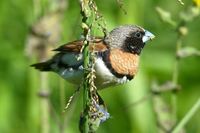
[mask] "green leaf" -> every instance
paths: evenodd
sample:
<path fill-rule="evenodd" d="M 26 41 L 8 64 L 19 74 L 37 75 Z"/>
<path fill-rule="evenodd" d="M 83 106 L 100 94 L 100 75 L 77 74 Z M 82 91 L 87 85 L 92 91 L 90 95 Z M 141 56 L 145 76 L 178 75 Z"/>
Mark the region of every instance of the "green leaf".
<path fill-rule="evenodd" d="M 178 57 L 183 58 L 191 56 L 200 56 L 200 51 L 197 49 L 193 47 L 185 47 L 181 49 L 180 49 L 177 54 Z"/>
<path fill-rule="evenodd" d="M 176 27 L 177 23 L 171 18 L 171 13 L 162 9 L 163 8 L 157 7 L 156 6 L 156 10 L 159 15 L 160 19 L 164 22 L 170 24 L 171 26 Z"/>

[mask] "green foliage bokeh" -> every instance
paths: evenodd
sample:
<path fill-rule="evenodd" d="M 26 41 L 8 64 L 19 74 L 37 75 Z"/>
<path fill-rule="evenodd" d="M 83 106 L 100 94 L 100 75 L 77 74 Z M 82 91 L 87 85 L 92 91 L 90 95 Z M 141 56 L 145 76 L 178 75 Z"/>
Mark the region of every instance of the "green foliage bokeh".
<path fill-rule="evenodd" d="M 140 67 L 139 72 L 135 79 L 126 85 L 122 85 L 101 91 L 100 93 L 106 102 L 109 111 L 112 117 L 109 120 L 102 124 L 98 132 L 101 133 L 112 132 L 119 133 L 123 132 L 150 133 L 157 133 L 155 113 L 152 106 L 152 100 L 150 99 L 135 106 L 129 106 L 133 102 L 138 100 L 148 94 L 153 80 L 157 80 L 160 84 L 172 78 L 173 67 L 175 60 L 175 52 L 177 35 L 170 26 L 160 21 L 159 17 L 155 10 L 155 6 L 159 6 L 171 12 L 174 19 L 178 21 L 179 13 L 186 8 L 174 0 L 165 1 L 159 0 L 124 0 L 124 7 L 127 12 L 126 16 L 115 0 L 96 0 L 99 10 L 105 19 L 109 30 L 119 25 L 126 24 L 136 24 L 141 26 L 155 34 L 157 38 L 146 45 L 141 57 Z M 37 94 L 39 90 L 38 86 L 39 82 L 37 78 L 38 72 L 28 66 L 34 62 L 25 56 L 25 46 L 30 27 L 35 21 L 33 1 L 23 0 L 1 0 L 0 3 L 0 133 L 37 133 L 41 131 L 41 127 L 40 100 Z M 177 111 L 179 121 L 193 105 L 200 95 L 200 76 L 199 65 L 200 67 L 199 57 L 193 56 L 180 61 L 180 68 L 179 83 L 183 88 L 177 95 Z M 61 39 L 57 46 L 66 42 L 79 38 L 82 31 L 80 25 L 81 19 L 79 2 L 74 0 L 69 0 L 68 5 L 62 20 L 62 34 Z M 61 82 L 65 85 L 65 94 L 64 102 L 67 102 L 67 98 L 73 93 L 73 86 L 68 83 L 60 81 L 60 77 L 55 74 L 49 74 L 50 88 L 50 100 L 59 118 L 62 117 L 61 111 L 59 86 Z M 191 22 L 187 25 L 189 30 L 188 35 L 184 38 L 183 46 L 191 46 L 200 49 L 199 41 L 200 27 L 200 18 L 198 17 L 195 21 Z M 77 98 L 75 105 L 72 105 L 73 111 L 65 113 L 71 117 L 65 126 L 66 132 L 74 133 L 78 132 L 78 122 L 82 105 L 81 98 Z M 185 128 L 187 132 L 200 132 L 200 117 L 199 112 L 188 122 Z M 50 117 L 50 131 L 53 133 L 59 132 L 58 127 L 54 119 Z M 184 5 L 192 5 L 192 1 L 187 0 Z M 44 0 L 43 11 L 47 3 L 51 1 Z"/>

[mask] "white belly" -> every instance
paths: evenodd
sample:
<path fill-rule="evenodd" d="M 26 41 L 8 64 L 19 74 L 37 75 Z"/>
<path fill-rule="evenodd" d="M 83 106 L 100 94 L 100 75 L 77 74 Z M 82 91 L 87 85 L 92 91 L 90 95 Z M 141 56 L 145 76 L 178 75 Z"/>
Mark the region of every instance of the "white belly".
<path fill-rule="evenodd" d="M 95 65 L 96 75 L 97 79 L 96 79 L 95 83 L 98 88 L 99 85 L 99 88 L 104 88 L 112 85 L 118 83 L 118 78 L 115 77 L 109 70 L 104 63 L 101 58 L 98 58 L 96 61 Z"/>
<path fill-rule="evenodd" d="M 113 85 L 124 83 L 128 81 L 126 77 L 120 78 L 115 77 L 109 70 L 104 63 L 101 58 L 98 58 L 95 62 L 95 68 L 96 74 L 95 85 L 96 85 L 98 89 L 102 89 Z M 71 68 L 61 70 L 58 72 L 57 73 L 63 77 L 65 79 L 70 82 L 70 83 L 79 85 L 83 79 L 83 68 L 81 65 L 78 70 L 74 70 Z"/>

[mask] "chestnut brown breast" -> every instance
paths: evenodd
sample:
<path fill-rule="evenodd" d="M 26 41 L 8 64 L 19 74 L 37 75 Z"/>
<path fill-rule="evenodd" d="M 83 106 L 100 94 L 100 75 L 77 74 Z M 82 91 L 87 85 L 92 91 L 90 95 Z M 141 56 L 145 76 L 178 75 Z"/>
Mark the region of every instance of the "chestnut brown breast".
<path fill-rule="evenodd" d="M 124 75 L 128 75 L 133 76 L 137 73 L 138 69 L 139 60 L 139 56 L 136 54 L 129 53 L 124 51 L 120 49 L 112 49 L 110 52 L 109 60 L 110 60 L 111 65 L 115 72 L 117 72 L 119 74 Z"/>

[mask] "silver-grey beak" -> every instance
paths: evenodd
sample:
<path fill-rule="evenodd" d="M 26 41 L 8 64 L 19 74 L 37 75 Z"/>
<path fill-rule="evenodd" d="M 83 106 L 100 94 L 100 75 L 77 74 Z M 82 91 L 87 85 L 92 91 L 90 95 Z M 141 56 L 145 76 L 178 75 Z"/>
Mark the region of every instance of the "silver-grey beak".
<path fill-rule="evenodd" d="M 146 30 L 145 33 L 145 34 L 142 39 L 143 43 L 147 43 L 146 42 L 155 38 L 155 35 L 154 35 L 150 32 Z"/>

